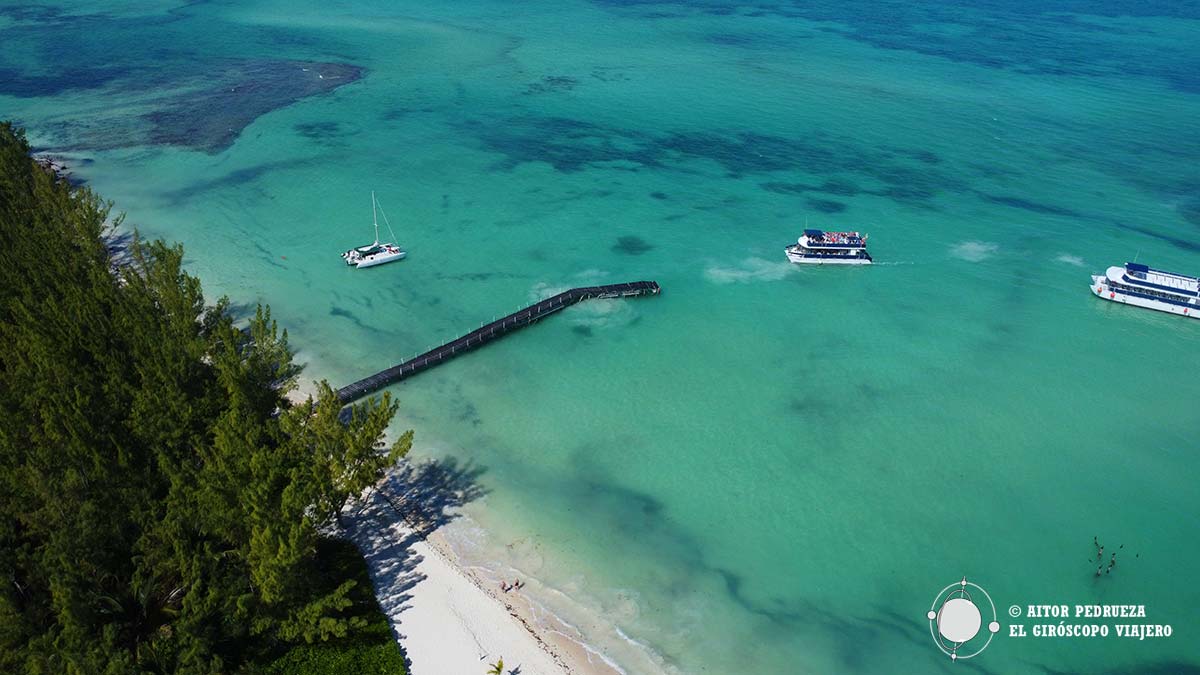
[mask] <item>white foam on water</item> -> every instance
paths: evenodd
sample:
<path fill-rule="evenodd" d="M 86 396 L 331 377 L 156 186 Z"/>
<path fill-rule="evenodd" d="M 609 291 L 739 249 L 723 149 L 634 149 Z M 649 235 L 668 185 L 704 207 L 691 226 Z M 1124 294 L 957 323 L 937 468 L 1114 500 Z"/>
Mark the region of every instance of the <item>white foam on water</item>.
<path fill-rule="evenodd" d="M 979 262 L 987 259 L 991 257 L 999 250 L 999 246 L 995 243 L 979 241 L 967 241 L 956 244 L 950 250 L 951 255 L 970 262 Z"/>

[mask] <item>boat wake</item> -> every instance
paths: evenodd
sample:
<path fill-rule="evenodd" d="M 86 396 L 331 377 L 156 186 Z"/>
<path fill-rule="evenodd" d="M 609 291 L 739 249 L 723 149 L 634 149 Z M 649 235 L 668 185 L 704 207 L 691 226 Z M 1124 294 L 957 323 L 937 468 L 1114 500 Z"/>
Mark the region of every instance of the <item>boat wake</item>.
<path fill-rule="evenodd" d="M 720 284 L 739 283 L 746 283 L 760 281 L 775 281 L 783 278 L 793 270 L 792 266 L 788 263 L 773 262 L 760 258 L 752 257 L 746 259 L 735 267 L 711 265 L 705 269 L 704 274 L 709 281 Z"/>

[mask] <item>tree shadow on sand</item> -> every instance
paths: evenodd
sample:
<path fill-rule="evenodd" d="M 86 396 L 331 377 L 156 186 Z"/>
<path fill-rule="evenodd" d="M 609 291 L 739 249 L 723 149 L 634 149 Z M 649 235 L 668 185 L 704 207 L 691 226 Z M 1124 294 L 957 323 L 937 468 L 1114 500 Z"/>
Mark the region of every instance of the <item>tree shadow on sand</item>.
<path fill-rule="evenodd" d="M 376 489 L 393 509 L 414 531 L 421 539 L 457 517 L 457 510 L 470 502 L 485 496 L 487 492 L 477 481 L 486 469 L 469 460 L 461 465 L 453 457 L 441 460 L 431 460 L 416 464 L 405 462 L 390 471 L 382 484 Z"/>
<path fill-rule="evenodd" d="M 461 465 L 454 459 L 424 461 L 418 464 L 403 462 L 391 470 L 379 485 L 344 512 L 341 522 L 343 534 L 358 547 L 367 563 L 380 607 L 390 620 L 397 639 L 403 640 L 398 617 L 409 606 L 413 588 L 427 577 L 416 569 L 423 557 L 413 551 L 412 546 L 457 516 L 457 510 L 469 502 L 485 495 L 487 491 L 476 482 L 485 469 L 469 461 Z"/>
<path fill-rule="evenodd" d="M 104 235 L 104 243 L 110 254 L 110 262 L 113 267 L 125 267 L 130 265 L 133 261 L 131 250 L 134 239 L 134 232 L 126 230 L 118 231 L 109 229 Z"/>
<path fill-rule="evenodd" d="M 407 608 L 412 597 L 411 589 L 427 577 L 416 569 L 423 558 L 412 550 L 411 545 L 417 539 L 394 514 L 386 502 L 376 493 L 372 493 L 350 517 L 342 519 L 342 533 L 356 545 L 365 560 L 380 608 L 388 617 L 397 639 L 404 639 L 395 618 Z"/>

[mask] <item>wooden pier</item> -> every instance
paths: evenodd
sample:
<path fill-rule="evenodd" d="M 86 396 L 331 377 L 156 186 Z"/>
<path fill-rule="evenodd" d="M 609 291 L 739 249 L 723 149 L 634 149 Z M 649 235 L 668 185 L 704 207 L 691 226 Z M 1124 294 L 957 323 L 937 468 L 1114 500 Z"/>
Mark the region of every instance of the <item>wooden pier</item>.
<path fill-rule="evenodd" d="M 659 294 L 661 289 L 655 281 L 638 281 L 626 283 L 576 288 L 558 294 L 487 324 L 458 338 L 397 365 L 341 388 L 337 392 L 338 399 L 347 404 L 420 372 L 500 338 L 511 332 L 532 324 L 544 317 L 584 300 L 599 298 L 619 298 Z"/>

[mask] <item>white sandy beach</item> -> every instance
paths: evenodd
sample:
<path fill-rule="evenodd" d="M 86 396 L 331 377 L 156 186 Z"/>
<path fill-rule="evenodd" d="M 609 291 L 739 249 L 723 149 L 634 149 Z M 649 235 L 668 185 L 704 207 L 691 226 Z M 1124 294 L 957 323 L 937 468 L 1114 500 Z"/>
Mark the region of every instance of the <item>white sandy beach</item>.
<path fill-rule="evenodd" d="M 362 551 L 368 565 L 377 598 L 409 660 L 414 675 L 482 675 L 501 657 L 504 662 L 504 672 L 522 675 L 611 675 L 618 672 L 575 642 L 536 626 L 531 620 L 531 608 L 518 591 L 503 594 L 497 582 L 479 578 L 474 571 L 463 569 L 436 530 L 447 521 L 445 511 L 456 499 L 427 493 L 419 504 L 399 502 L 404 480 L 418 473 L 406 464 L 356 506 L 348 507 L 343 520 L 345 534 Z M 452 490 L 453 486 L 440 485 L 432 492 Z"/>

